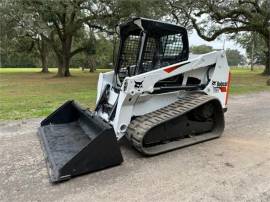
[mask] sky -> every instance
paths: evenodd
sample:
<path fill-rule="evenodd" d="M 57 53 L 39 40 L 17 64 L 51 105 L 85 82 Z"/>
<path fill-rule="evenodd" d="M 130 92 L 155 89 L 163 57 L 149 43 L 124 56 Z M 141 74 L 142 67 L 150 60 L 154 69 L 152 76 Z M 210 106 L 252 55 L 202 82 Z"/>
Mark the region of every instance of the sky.
<path fill-rule="evenodd" d="M 211 46 L 215 49 L 223 49 L 224 38 L 225 40 L 225 49 L 229 49 L 227 48 L 233 49 L 237 49 L 239 50 L 241 54 L 246 55 L 245 50 L 242 48 L 237 44 L 233 41 L 228 39 L 225 39 L 225 37 L 221 37 L 221 39 L 217 39 L 213 41 L 209 42 L 202 39 L 198 36 L 196 31 L 193 31 L 193 32 L 189 34 L 189 42 L 190 46 L 196 45 L 207 45 Z"/>

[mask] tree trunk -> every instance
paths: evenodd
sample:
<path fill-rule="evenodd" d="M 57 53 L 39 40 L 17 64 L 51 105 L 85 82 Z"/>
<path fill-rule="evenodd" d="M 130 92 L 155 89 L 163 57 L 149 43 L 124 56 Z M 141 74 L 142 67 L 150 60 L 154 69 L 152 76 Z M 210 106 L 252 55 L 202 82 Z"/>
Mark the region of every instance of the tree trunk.
<path fill-rule="evenodd" d="M 59 57 L 58 55 L 58 68 L 57 75 L 55 76 L 62 77 L 64 76 L 63 71 L 63 66 L 62 57 Z"/>
<path fill-rule="evenodd" d="M 71 50 L 72 36 L 65 36 L 64 40 L 62 42 L 62 46 L 61 53 L 57 55 L 58 63 L 58 69 L 57 76 L 62 77 L 67 77 L 71 76 L 69 69 L 70 61 L 71 57 L 70 56 Z"/>
<path fill-rule="evenodd" d="M 62 43 L 63 62 L 63 67 L 62 65 L 63 71 L 63 76 L 67 77 L 71 76 L 69 69 L 70 62 L 71 56 L 70 58 L 71 48 L 72 40 L 72 36 L 66 36 L 64 41 Z"/>
<path fill-rule="evenodd" d="M 95 71 L 95 69 L 91 64 L 89 72 L 92 73 L 96 72 Z"/>
<path fill-rule="evenodd" d="M 270 76 L 270 50 L 268 50 L 266 54 L 266 60 L 264 74 Z"/>
<path fill-rule="evenodd" d="M 266 64 L 264 74 L 269 76 L 267 77 L 270 77 L 270 49 L 268 47 L 268 53 L 265 54 L 267 54 L 266 57 Z M 270 78 L 267 80 L 267 85 L 270 86 Z"/>
<path fill-rule="evenodd" d="M 93 73 L 96 69 L 95 68 L 95 61 L 94 56 L 90 57 L 92 56 L 89 56 L 90 66 L 89 72 Z"/>
<path fill-rule="evenodd" d="M 264 74 L 270 76 L 270 40 L 267 40 L 266 42 L 267 48 L 266 53 L 265 51 L 266 57 L 265 67 Z"/>
<path fill-rule="evenodd" d="M 41 55 L 42 68 L 41 72 L 44 73 L 49 73 L 47 61 L 47 56 Z"/>
<path fill-rule="evenodd" d="M 49 73 L 48 66 L 48 60 L 47 62 L 48 56 L 48 45 L 45 39 L 42 37 L 41 39 L 37 41 L 37 45 L 39 52 L 41 63 L 42 70 L 40 71 L 43 73 Z"/>
<path fill-rule="evenodd" d="M 69 56 L 64 56 L 63 61 L 63 69 L 64 73 L 63 71 L 65 77 L 67 77 L 71 76 L 69 69 L 69 64 L 70 60 Z"/>
<path fill-rule="evenodd" d="M 71 76 L 69 69 L 69 65 L 70 59 L 69 57 L 66 57 L 66 55 L 62 55 L 57 57 L 58 61 L 58 69 L 57 76 L 60 77 L 66 77 Z"/>
<path fill-rule="evenodd" d="M 253 38 L 252 42 L 251 57 L 251 71 L 254 71 L 254 55 L 255 41 L 255 33 L 252 34 Z"/>
<path fill-rule="evenodd" d="M 48 45 L 44 44 L 45 43 L 43 39 L 42 41 L 42 45 L 43 43 L 41 50 L 42 50 L 40 54 L 41 54 L 40 57 L 41 55 L 42 70 L 41 72 L 44 73 L 49 73 L 48 66 L 48 59 L 47 61 L 48 57 L 48 50 L 46 46 Z"/>

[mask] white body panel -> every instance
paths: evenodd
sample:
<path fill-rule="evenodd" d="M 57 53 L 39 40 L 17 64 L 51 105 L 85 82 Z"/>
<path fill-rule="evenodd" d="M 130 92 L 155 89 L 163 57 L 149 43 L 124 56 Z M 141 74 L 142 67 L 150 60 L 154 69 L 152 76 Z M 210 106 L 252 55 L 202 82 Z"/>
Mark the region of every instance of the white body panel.
<path fill-rule="evenodd" d="M 125 132 L 133 116 L 139 116 L 156 110 L 166 106 L 176 101 L 186 94 L 186 91 L 180 90 L 168 93 L 156 94 L 151 94 L 155 90 L 154 85 L 159 81 L 181 74 L 184 76 L 182 86 L 186 86 L 187 78 L 191 76 L 200 79 L 202 84 L 209 83 L 204 89 L 199 90 L 209 95 L 217 97 L 222 105 L 223 108 L 226 108 L 226 99 L 228 91 L 229 75 L 229 65 L 228 67 L 226 56 L 224 51 L 217 51 L 202 55 L 201 55 L 196 58 L 185 61 L 141 74 L 131 77 L 126 77 L 124 80 L 119 93 L 116 93 L 113 88 L 114 84 L 114 72 L 100 73 L 98 84 L 97 103 L 106 85 L 110 84 L 111 88 L 108 100 L 109 104 L 113 105 L 118 102 L 114 119 L 110 121 L 107 113 L 100 110 L 96 113 L 101 117 L 112 125 L 118 139 L 125 135 Z M 210 82 L 208 82 L 206 71 L 207 66 L 215 64 L 215 67 L 209 71 Z M 143 82 L 139 87 L 135 87 L 135 82 Z M 181 66 L 176 68 L 174 68 L 175 66 Z"/>

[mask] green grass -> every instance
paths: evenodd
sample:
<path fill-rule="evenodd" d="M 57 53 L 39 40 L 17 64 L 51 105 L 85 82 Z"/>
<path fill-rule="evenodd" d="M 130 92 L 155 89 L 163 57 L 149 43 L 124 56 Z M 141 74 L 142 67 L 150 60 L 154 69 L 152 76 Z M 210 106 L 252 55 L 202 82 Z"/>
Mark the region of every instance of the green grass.
<path fill-rule="evenodd" d="M 90 108 L 94 107 L 96 95 L 96 86 L 99 70 L 95 73 L 90 73 L 87 71 L 83 72 L 78 69 L 71 69 L 72 77 L 64 78 L 58 78 L 54 76 L 57 69 L 50 69 L 51 73 L 47 74 L 39 73 L 40 69 L 33 68 L 31 69 L 0 68 L 0 120 L 13 119 L 17 119 L 46 116 L 49 114 L 60 105 L 67 100 L 72 99 L 76 100 L 84 106 Z"/>
<path fill-rule="evenodd" d="M 99 70 L 95 73 L 90 73 L 87 71 L 83 72 L 78 69 L 71 69 L 71 74 L 74 76 L 67 78 L 58 78 L 54 76 L 57 69 L 50 69 L 51 73 L 47 74 L 39 73 L 41 69 L 35 68 L 0 68 L 0 120 L 17 119 L 37 117 L 44 117 L 48 115 L 66 100 L 73 99 L 77 101 L 85 107 L 93 108 L 95 104 L 96 92 L 96 86 Z M 260 70 L 256 70 L 255 72 L 251 72 L 248 70 L 232 69 L 232 79 L 231 92 L 233 94 L 239 94 L 256 92 L 265 90 L 270 91 L 270 87 L 265 85 L 268 77 L 262 76 Z"/>
<path fill-rule="evenodd" d="M 269 91 L 270 93 L 270 86 L 266 86 L 266 82 L 269 78 L 270 80 L 269 76 L 263 76 L 262 73 L 263 70 L 259 69 L 255 69 L 254 71 L 250 71 L 249 69 L 240 69 L 233 68 L 231 69 L 232 75 L 230 91 L 231 94 L 242 94 L 258 92 L 263 91 Z"/>

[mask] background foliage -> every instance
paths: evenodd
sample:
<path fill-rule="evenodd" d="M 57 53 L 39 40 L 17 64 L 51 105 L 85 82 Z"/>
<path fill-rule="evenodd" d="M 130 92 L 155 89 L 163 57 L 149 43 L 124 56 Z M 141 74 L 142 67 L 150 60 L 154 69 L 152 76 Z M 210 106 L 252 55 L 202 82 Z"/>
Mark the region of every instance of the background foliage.
<path fill-rule="evenodd" d="M 268 73 L 269 65 L 270 13 L 269 0 L 252 0 L 248 1 L 242 0 L 237 1 L 231 0 L 221 1 L 201 0 L 197 1 L 187 0 L 152 0 L 148 1 L 140 0 L 56 0 L 0 0 L 0 67 L 42 67 L 43 72 L 48 72 L 48 67 L 58 67 L 58 76 L 69 76 L 69 68 L 81 67 L 92 71 L 96 68 L 111 68 L 113 61 L 113 42 L 116 36 L 115 25 L 124 22 L 133 17 L 144 17 L 171 22 L 185 26 L 191 32 L 193 28 L 198 32 L 199 36 L 206 40 L 213 40 L 222 34 L 227 34 L 227 37 L 234 40 L 242 46 L 247 51 L 247 60 L 236 50 L 226 50 L 228 60 L 230 65 L 237 65 L 247 63 L 263 64 L 267 67 L 265 72 Z M 212 47 L 204 45 L 190 47 L 193 54 L 201 54 L 213 51 Z"/>

